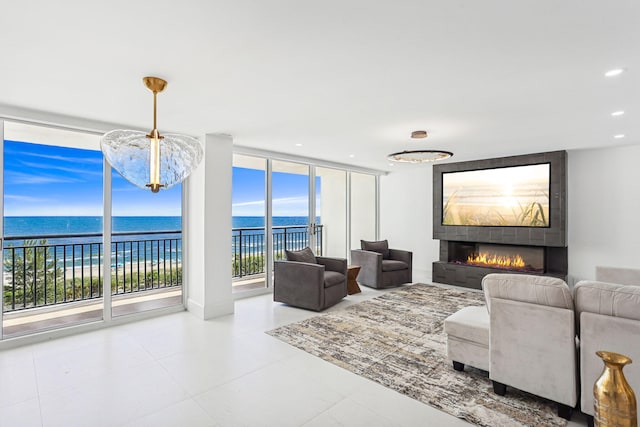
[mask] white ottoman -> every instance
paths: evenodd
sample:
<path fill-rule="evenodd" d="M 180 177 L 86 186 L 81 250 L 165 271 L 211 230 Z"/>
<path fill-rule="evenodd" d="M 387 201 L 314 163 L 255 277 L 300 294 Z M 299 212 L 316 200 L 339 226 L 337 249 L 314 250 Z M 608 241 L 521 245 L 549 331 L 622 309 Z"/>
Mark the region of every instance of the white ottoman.
<path fill-rule="evenodd" d="M 444 320 L 444 330 L 447 335 L 447 355 L 449 359 L 453 361 L 453 366 L 455 370 L 462 371 L 465 364 L 487 371 L 489 370 L 489 315 L 486 306 L 472 306 L 461 309 Z"/>

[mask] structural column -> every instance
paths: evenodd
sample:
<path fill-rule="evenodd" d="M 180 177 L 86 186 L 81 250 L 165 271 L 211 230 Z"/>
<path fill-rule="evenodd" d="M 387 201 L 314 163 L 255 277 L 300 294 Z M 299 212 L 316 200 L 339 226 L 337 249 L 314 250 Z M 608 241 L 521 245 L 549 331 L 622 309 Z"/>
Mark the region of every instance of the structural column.
<path fill-rule="evenodd" d="M 231 208 L 232 192 L 232 165 L 233 141 L 231 135 L 209 134 L 205 136 L 203 161 L 189 178 L 187 185 L 186 232 L 187 236 L 186 271 L 185 279 L 187 286 L 187 309 L 202 320 L 233 313 L 234 309 L 231 284 L 231 244 L 232 212 Z"/>

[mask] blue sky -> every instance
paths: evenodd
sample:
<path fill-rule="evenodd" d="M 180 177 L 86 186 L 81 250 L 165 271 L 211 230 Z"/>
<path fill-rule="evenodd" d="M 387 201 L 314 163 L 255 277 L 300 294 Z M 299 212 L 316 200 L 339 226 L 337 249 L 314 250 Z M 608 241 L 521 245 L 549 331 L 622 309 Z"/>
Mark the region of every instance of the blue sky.
<path fill-rule="evenodd" d="M 100 151 L 12 141 L 4 141 L 4 207 L 6 216 L 102 216 L 103 178 L 102 168 L 103 156 Z M 181 185 L 154 194 L 147 190 L 142 190 L 125 180 L 116 171 L 112 169 L 112 216 L 181 216 Z M 308 176 L 288 173 L 273 172 L 273 216 L 308 216 Z M 233 216 L 264 216 L 265 171 L 233 167 Z M 320 178 L 316 179 L 316 195 L 320 194 Z"/>
<path fill-rule="evenodd" d="M 102 153 L 98 151 L 11 141 L 4 141 L 4 207 L 6 216 L 102 216 L 103 192 Z M 156 194 L 138 188 L 124 179 L 114 170 L 112 174 L 112 215 L 117 216 L 181 216 L 181 184 L 168 190 L 162 190 Z"/>
<path fill-rule="evenodd" d="M 265 198 L 265 171 L 253 169 L 234 167 L 233 171 L 232 212 L 233 216 L 264 216 L 265 210 L 264 202 Z M 272 177 L 273 216 L 308 216 L 308 176 L 296 174 L 277 172 L 273 172 Z M 319 176 L 316 180 L 316 194 L 320 194 L 320 179 Z"/>

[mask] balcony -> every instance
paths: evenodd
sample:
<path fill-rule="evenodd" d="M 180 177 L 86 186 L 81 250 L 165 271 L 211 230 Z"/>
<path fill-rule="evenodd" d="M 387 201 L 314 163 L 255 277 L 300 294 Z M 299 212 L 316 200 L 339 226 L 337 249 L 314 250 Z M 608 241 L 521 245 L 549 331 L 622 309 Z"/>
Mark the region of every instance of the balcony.
<path fill-rule="evenodd" d="M 104 250 L 101 233 L 93 234 L 80 234 L 8 237 L 4 240 L 3 331 L 6 337 L 60 326 L 102 319 L 104 278 Z M 167 231 L 113 233 L 110 254 L 112 307 L 112 315 L 116 316 L 165 306 L 182 304 L 182 238 L 180 230 Z M 232 271 L 234 291 L 265 287 L 266 240 L 263 228 L 236 228 L 232 234 Z M 273 228 L 274 259 L 284 259 L 284 251 L 302 249 L 310 243 L 307 226 L 282 226 Z M 316 225 L 316 254 L 321 254 L 323 225 Z"/>

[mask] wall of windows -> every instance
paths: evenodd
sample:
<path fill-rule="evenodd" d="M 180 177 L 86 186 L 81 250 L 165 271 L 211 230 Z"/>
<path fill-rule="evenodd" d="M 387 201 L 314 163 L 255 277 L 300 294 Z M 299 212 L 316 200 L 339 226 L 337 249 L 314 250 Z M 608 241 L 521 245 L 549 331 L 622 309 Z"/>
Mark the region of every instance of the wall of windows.
<path fill-rule="evenodd" d="M 232 288 L 234 292 L 269 288 L 272 283 L 271 270 L 273 261 L 285 257 L 284 250 L 298 250 L 308 246 L 318 255 L 349 258 L 351 248 L 360 248 L 360 239 L 373 240 L 377 239 L 377 176 L 374 170 L 370 173 L 358 172 L 328 165 L 316 165 L 303 159 L 273 159 L 268 155 L 235 153 L 233 168 L 233 185 Z"/>
<path fill-rule="evenodd" d="M 2 253 L 3 281 L 2 339 L 108 319 L 115 316 L 175 305 L 182 306 L 182 223 L 182 190 L 180 186 L 155 195 L 137 188 L 123 179 L 105 163 L 99 145 L 100 135 L 11 121 L 0 120 L 2 171 L 1 199 L 3 249 Z"/>

